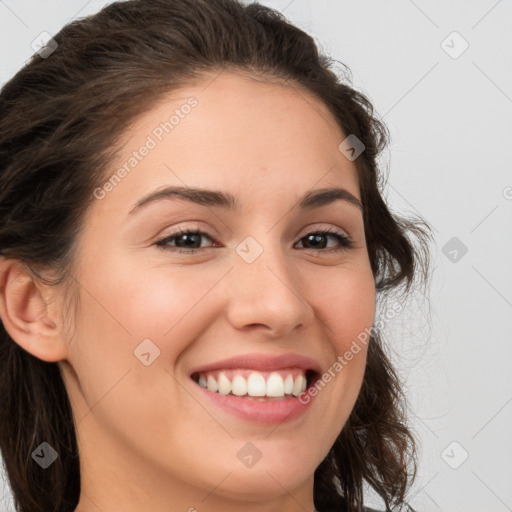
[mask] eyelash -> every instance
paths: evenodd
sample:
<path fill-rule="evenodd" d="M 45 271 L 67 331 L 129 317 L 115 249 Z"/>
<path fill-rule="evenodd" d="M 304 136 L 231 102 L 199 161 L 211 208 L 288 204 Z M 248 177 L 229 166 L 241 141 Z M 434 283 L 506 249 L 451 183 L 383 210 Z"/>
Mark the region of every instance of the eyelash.
<path fill-rule="evenodd" d="M 167 245 L 168 242 L 185 234 L 204 235 L 213 242 L 215 241 L 205 232 L 198 230 L 183 228 L 179 228 L 179 230 L 174 233 L 159 240 L 154 244 L 162 250 L 192 255 L 205 248 L 198 248 L 186 249 Z M 341 246 L 341 248 L 321 249 L 318 252 L 311 248 L 314 252 L 335 253 L 339 253 L 351 249 L 354 245 L 353 240 L 348 236 L 331 228 L 321 230 L 315 230 L 308 233 L 299 240 L 300 241 L 310 235 L 314 234 L 329 235 L 337 239 Z"/>

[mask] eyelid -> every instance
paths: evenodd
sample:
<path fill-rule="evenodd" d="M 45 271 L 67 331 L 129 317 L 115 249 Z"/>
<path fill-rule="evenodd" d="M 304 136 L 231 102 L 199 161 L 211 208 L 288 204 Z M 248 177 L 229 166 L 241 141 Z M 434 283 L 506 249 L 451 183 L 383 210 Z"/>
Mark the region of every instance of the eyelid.
<path fill-rule="evenodd" d="M 299 239 L 314 231 L 322 231 L 332 233 L 340 234 L 345 236 L 348 238 L 352 238 L 348 231 L 339 227 L 331 225 L 327 225 L 320 223 L 315 223 L 317 224 L 310 225 L 300 231 L 297 237 Z"/>
<path fill-rule="evenodd" d="M 193 224 L 188 224 L 180 225 L 174 228 L 170 229 L 167 234 L 159 235 L 157 237 L 157 241 L 166 238 L 177 236 L 183 233 L 191 232 L 199 232 L 203 233 L 209 237 L 213 242 L 220 237 L 214 229 L 210 225 L 204 226 L 200 224 Z"/>

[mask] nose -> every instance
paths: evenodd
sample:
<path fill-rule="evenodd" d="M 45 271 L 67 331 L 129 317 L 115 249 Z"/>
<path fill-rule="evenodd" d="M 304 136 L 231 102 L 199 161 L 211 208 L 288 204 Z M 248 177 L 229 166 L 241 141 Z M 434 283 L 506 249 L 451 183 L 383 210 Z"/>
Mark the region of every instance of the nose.
<path fill-rule="evenodd" d="M 248 259 L 242 250 L 234 256 L 234 269 L 229 273 L 229 281 L 227 285 L 229 291 L 228 318 L 233 327 L 241 330 L 256 329 L 270 338 L 286 339 L 296 329 L 307 326 L 313 317 L 313 310 L 306 300 L 305 289 L 306 283 L 301 280 L 299 275 L 287 259 L 285 251 L 276 243 L 258 244 L 254 240 L 243 248 L 248 249 L 247 254 L 254 253 Z M 257 253 L 261 253 L 252 261 Z"/>

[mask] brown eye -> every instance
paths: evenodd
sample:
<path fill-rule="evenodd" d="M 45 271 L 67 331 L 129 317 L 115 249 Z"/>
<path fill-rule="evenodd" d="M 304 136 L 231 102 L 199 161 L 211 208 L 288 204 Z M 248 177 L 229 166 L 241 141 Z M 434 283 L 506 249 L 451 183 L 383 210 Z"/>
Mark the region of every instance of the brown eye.
<path fill-rule="evenodd" d="M 308 234 L 299 241 L 308 246 L 307 249 L 317 249 L 324 250 L 321 252 L 340 252 L 348 249 L 353 246 L 353 242 L 347 235 L 334 231 L 325 230 L 323 231 L 315 231 Z M 334 248 L 326 249 L 329 237 L 336 240 L 339 244 L 339 246 Z"/>
<path fill-rule="evenodd" d="M 192 254 L 196 253 L 201 247 L 201 240 L 203 236 L 213 242 L 212 238 L 207 233 L 197 230 L 180 229 L 180 230 L 156 242 L 155 245 L 165 250 L 169 250 L 173 252 Z M 169 244 L 174 241 L 174 246 Z"/>

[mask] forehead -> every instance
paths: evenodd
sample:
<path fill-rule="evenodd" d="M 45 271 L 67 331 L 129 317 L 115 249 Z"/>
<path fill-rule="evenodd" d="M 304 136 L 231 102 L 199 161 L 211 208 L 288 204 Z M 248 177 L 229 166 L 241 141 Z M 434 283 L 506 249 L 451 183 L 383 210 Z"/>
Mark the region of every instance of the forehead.
<path fill-rule="evenodd" d="M 248 143 L 278 134 L 281 140 L 288 136 L 290 143 L 292 134 L 298 140 L 307 137 L 313 141 L 324 140 L 326 144 L 338 141 L 343 134 L 333 115 L 322 101 L 302 86 L 293 82 L 280 79 L 253 77 L 233 71 L 224 71 L 219 74 L 207 75 L 197 79 L 194 84 L 173 91 L 161 98 L 156 106 L 138 118 L 127 131 L 127 137 L 135 137 L 141 133 L 160 132 L 157 137 L 172 134 L 172 139 L 179 143 L 180 134 L 188 134 L 187 127 L 192 124 L 196 138 L 207 132 L 210 139 L 233 137 L 239 140 L 250 131 Z M 287 132 L 281 132 L 279 128 L 287 124 Z M 193 97 L 194 105 L 191 109 L 187 104 L 191 102 Z M 328 131 L 331 137 L 325 138 Z M 167 130 L 163 126 L 167 123 Z"/>
<path fill-rule="evenodd" d="M 330 186 L 343 186 L 358 198 L 359 194 L 356 166 L 339 151 L 339 145 L 346 137 L 327 107 L 313 95 L 293 84 L 270 83 L 225 71 L 169 93 L 156 106 L 139 117 L 126 132 L 122 150 L 109 170 L 111 174 L 124 167 L 122 183 L 108 199 L 114 201 L 114 196 L 133 199 L 141 196 L 158 186 L 173 185 L 231 189 L 234 195 L 239 195 L 236 191 L 246 191 L 246 199 L 269 198 L 269 194 L 282 198 L 303 195 L 306 189 Z"/>

